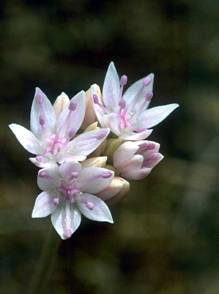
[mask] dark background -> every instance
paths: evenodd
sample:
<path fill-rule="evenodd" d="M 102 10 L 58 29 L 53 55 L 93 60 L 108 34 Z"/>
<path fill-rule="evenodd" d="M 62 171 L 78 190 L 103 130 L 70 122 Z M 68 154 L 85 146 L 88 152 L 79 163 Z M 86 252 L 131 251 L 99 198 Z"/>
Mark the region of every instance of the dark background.
<path fill-rule="evenodd" d="M 219 34 L 218 1 L 173 0 L 97 1 L 80 0 L 76 1 L 65 0 L 55 1 L 0 1 L 0 138 L 1 142 L 0 215 L 0 294 L 18 293 L 97 294 L 125 293 L 132 294 L 182 294 L 186 293 L 219 294 L 219 197 L 218 193 L 219 163 L 219 138 L 218 134 L 219 116 Z M 27 159 L 29 154 L 20 146 L 7 127 L 9 123 L 16 122 L 29 127 L 29 114 L 35 86 L 41 87 L 52 101 L 62 90 L 71 96 L 95 82 L 102 85 L 108 63 L 113 60 L 121 74 L 127 73 L 131 83 L 151 72 L 155 73 L 155 95 L 152 106 L 176 102 L 181 106 L 167 120 L 157 127 L 150 138 L 161 143 L 161 152 L 166 156 L 161 164 L 143 181 L 132 183 L 130 193 L 126 199 L 112 207 L 115 225 L 84 222 L 69 241 L 61 241 L 51 226 L 49 219 L 30 219 L 34 200 L 39 192 L 36 183 L 36 169 Z"/>

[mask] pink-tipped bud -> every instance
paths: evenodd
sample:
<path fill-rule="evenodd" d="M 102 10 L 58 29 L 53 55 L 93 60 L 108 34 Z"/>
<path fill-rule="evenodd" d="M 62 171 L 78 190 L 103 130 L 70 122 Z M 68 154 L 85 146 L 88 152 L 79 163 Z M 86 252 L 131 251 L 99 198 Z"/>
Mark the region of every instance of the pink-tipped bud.
<path fill-rule="evenodd" d="M 128 192 L 130 188 L 130 186 L 129 182 L 124 179 L 120 177 L 114 177 L 112 181 L 109 186 L 99 193 L 98 196 L 99 197 L 105 201 L 111 199 L 118 200 L 114 202 L 116 202 L 124 197 Z"/>
<path fill-rule="evenodd" d="M 155 167 L 163 158 L 163 155 L 160 153 L 152 153 L 147 157 L 145 158 L 143 163 L 143 167 L 151 168 L 151 169 Z"/>
<path fill-rule="evenodd" d="M 125 86 L 126 85 L 128 81 L 128 77 L 126 75 L 122 75 L 120 79 L 120 84 L 121 86 Z"/>

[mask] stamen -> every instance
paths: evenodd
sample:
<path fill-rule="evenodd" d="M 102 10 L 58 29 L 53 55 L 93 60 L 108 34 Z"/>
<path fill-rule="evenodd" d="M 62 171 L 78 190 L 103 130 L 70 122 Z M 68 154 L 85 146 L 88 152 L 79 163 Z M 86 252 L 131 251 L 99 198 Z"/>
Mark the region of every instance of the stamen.
<path fill-rule="evenodd" d="M 148 157 L 150 158 L 146 158 L 143 163 L 143 166 L 151 168 L 156 164 L 159 158 L 159 153 L 153 153 Z"/>
<path fill-rule="evenodd" d="M 75 110 L 77 107 L 77 103 L 76 103 L 73 101 L 72 100 L 69 104 L 69 110 L 71 111 L 75 111 Z"/>
<path fill-rule="evenodd" d="M 151 78 L 149 77 L 145 77 L 143 81 L 144 85 L 144 86 L 148 86 L 150 84 L 151 80 Z"/>
<path fill-rule="evenodd" d="M 120 108 L 123 109 L 126 107 L 126 103 L 124 99 L 122 97 L 119 103 Z"/>
<path fill-rule="evenodd" d="M 140 153 L 145 151 L 148 150 L 153 150 L 155 148 L 155 144 L 154 143 L 150 143 L 146 142 L 144 144 L 143 142 L 140 146 L 139 144 L 139 148 L 138 152 L 140 152 Z"/>
<path fill-rule="evenodd" d="M 126 75 L 122 75 L 120 79 L 120 84 L 122 87 L 126 85 L 128 80 L 128 77 Z"/>

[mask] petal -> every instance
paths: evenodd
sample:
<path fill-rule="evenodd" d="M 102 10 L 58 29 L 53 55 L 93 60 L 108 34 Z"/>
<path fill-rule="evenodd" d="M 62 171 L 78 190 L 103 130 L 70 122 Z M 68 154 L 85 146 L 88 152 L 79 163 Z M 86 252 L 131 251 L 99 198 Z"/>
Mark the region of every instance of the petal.
<path fill-rule="evenodd" d="M 41 192 L 36 199 L 32 213 L 32 218 L 38 218 L 45 217 L 51 214 L 56 208 L 56 206 L 53 201 L 53 197 L 50 193 L 46 192 Z"/>
<path fill-rule="evenodd" d="M 71 180 L 73 177 L 77 178 L 81 170 L 81 164 L 77 162 L 73 161 L 71 162 L 66 162 L 62 163 L 59 167 L 59 172 L 60 176 L 67 180 Z"/>
<path fill-rule="evenodd" d="M 148 76 L 137 81 L 128 88 L 124 94 L 123 97 L 126 102 L 128 107 L 129 107 L 130 111 L 138 112 L 138 111 L 146 109 L 150 102 L 149 96 L 153 93 L 154 74 L 149 74 Z M 146 79 L 149 82 L 145 84 Z"/>
<path fill-rule="evenodd" d="M 142 113 L 139 117 L 138 122 L 140 129 L 141 127 L 146 128 L 150 128 L 158 124 L 162 121 L 172 112 L 180 105 L 173 103 L 175 104 L 170 104 L 162 106 L 151 108 Z"/>
<path fill-rule="evenodd" d="M 109 128 L 110 128 L 111 131 L 118 136 L 121 134 L 120 128 L 119 124 L 120 126 L 120 121 L 117 113 L 112 113 L 108 114 L 103 117 L 104 125 Z"/>
<path fill-rule="evenodd" d="M 82 169 L 80 175 L 78 179 L 79 187 L 82 192 L 88 192 L 94 194 L 95 194 L 101 191 L 107 187 L 111 182 L 113 178 L 114 174 L 114 172 L 110 170 L 104 168 L 96 167 L 87 167 Z"/>
<path fill-rule="evenodd" d="M 143 163 L 143 167 L 146 167 L 152 169 L 165 157 L 160 153 L 152 153 L 150 154 L 145 158 Z"/>
<path fill-rule="evenodd" d="M 54 110 L 56 115 L 56 117 L 58 117 L 64 108 L 68 107 L 70 100 L 67 94 L 63 92 L 56 98 L 56 99 L 53 105 Z"/>
<path fill-rule="evenodd" d="M 108 207 L 103 200 L 93 195 L 85 193 L 83 193 L 77 201 L 78 206 L 82 214 L 89 219 L 96 221 L 113 223 L 113 221 L 111 213 Z"/>
<path fill-rule="evenodd" d="M 128 141 L 120 145 L 116 151 L 114 152 L 113 157 L 113 165 L 116 167 L 122 166 L 127 164 L 127 163 L 134 155 L 138 150 L 139 148 L 137 143 Z"/>
<path fill-rule="evenodd" d="M 97 84 L 93 84 L 86 92 L 86 109 L 84 119 L 81 128 L 84 130 L 93 123 L 97 121 L 97 119 L 93 106 L 93 95 L 98 95 L 96 94 L 97 92 L 99 97 L 101 94 L 99 86 Z"/>
<path fill-rule="evenodd" d="M 57 123 L 57 133 L 58 133 L 60 137 L 65 137 L 63 138 L 71 139 L 76 134 L 82 123 L 84 119 L 86 106 L 86 95 L 84 91 L 81 91 L 71 99 L 69 104 L 68 107 L 65 107 L 59 116 Z"/>
<path fill-rule="evenodd" d="M 39 141 L 32 132 L 31 132 L 25 128 L 17 124 L 10 124 L 9 127 L 16 137 L 17 139 L 24 148 L 28 151 L 33 154 L 40 154 L 42 151 L 43 153 L 43 148 L 41 146 Z"/>
<path fill-rule="evenodd" d="M 53 190 L 57 187 L 59 186 L 59 181 L 58 166 L 56 165 L 54 166 L 52 166 L 39 170 L 37 178 L 37 183 L 39 188 L 44 191 Z"/>
<path fill-rule="evenodd" d="M 50 133 L 54 131 L 56 121 L 56 117 L 54 109 L 51 103 L 45 94 L 38 88 L 36 88 L 35 94 L 32 105 L 31 109 L 30 122 L 32 132 L 38 137 L 40 138 L 44 133 Z"/>
<path fill-rule="evenodd" d="M 52 160 L 46 157 L 42 156 L 36 156 L 38 157 L 33 157 L 28 159 L 35 165 L 40 168 L 46 168 L 53 167 L 57 165 L 55 161 L 54 163 L 54 160 Z"/>
<path fill-rule="evenodd" d="M 139 180 L 145 177 L 147 172 L 147 174 L 149 174 L 151 170 L 150 168 L 146 168 L 142 169 L 142 165 L 144 161 L 144 157 L 141 155 L 138 154 L 134 156 L 127 166 L 123 167 L 121 171 L 120 169 L 121 175 L 122 177 L 128 180 Z"/>
<path fill-rule="evenodd" d="M 129 182 L 124 179 L 120 177 L 114 177 L 112 181 L 109 186 L 108 186 L 96 196 L 100 197 L 100 198 L 105 201 L 113 198 L 114 201 L 116 199 L 119 200 L 125 196 L 128 192 L 130 188 L 130 186 Z"/>
<path fill-rule="evenodd" d="M 51 218 L 52 225 L 53 225 L 55 229 L 62 239 L 66 239 L 71 237 L 71 236 L 78 228 L 81 222 L 81 216 L 80 212 L 76 208 L 69 205 L 69 203 L 66 203 L 65 205 L 58 208 L 52 213 Z"/>
<path fill-rule="evenodd" d="M 109 110 L 114 111 L 118 107 L 118 103 L 120 98 L 120 82 L 119 77 L 117 71 L 113 62 L 111 62 L 108 67 L 104 82 L 103 87 L 103 101 L 105 105 Z"/>
<path fill-rule="evenodd" d="M 151 129 L 145 129 L 145 130 L 138 132 L 126 131 L 121 134 L 120 138 L 126 140 L 136 141 L 145 139 L 151 134 L 153 130 Z"/>
<path fill-rule="evenodd" d="M 97 149 L 97 147 L 101 145 L 101 143 L 105 140 L 109 133 L 109 129 L 98 129 L 96 130 L 83 133 L 72 140 L 68 145 L 65 154 L 63 154 L 63 157 L 68 156 L 83 156 L 85 157 Z"/>

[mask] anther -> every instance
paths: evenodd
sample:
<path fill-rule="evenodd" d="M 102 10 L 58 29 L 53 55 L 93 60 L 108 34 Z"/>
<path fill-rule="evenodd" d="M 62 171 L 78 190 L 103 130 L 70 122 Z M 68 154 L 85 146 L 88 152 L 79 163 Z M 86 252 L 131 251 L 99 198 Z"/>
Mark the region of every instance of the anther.
<path fill-rule="evenodd" d="M 126 103 L 124 99 L 121 99 L 119 103 L 120 108 L 124 109 L 126 107 Z"/>
<path fill-rule="evenodd" d="M 120 84 L 121 86 L 125 86 L 127 84 L 128 78 L 126 75 L 122 75 L 120 79 Z"/>

